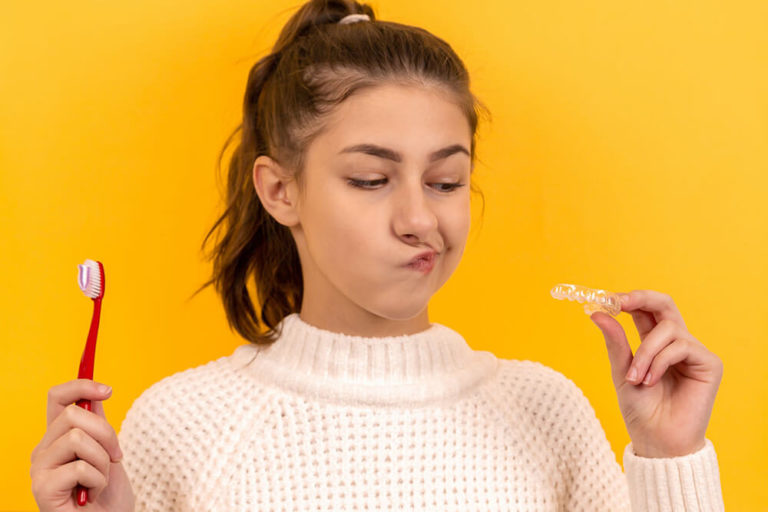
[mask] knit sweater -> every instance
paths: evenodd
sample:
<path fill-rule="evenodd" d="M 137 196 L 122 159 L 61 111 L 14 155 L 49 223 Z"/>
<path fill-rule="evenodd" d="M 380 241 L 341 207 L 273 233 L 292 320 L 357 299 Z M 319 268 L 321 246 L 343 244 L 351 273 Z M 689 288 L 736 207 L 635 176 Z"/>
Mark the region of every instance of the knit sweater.
<path fill-rule="evenodd" d="M 473 350 L 459 333 L 437 322 L 418 334 L 376 338 L 345 335 L 311 326 L 294 313 L 282 319 L 279 338 L 271 345 L 241 344 L 232 354 L 174 374 L 152 385 L 133 402 L 118 433 L 126 470 L 136 497 L 136 511 L 482 511 L 723 511 L 717 458 L 710 439 L 700 451 L 675 458 L 636 457 L 629 443 L 623 452 L 624 473 L 587 398 L 569 378 L 539 362 L 499 359 L 490 352 Z"/>

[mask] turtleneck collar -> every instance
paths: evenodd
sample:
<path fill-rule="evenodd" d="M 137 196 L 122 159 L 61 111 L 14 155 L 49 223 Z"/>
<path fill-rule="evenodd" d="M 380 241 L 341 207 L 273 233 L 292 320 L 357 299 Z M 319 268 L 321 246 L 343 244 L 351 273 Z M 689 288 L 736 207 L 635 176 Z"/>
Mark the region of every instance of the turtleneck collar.
<path fill-rule="evenodd" d="M 432 323 L 428 329 L 414 334 L 384 337 L 370 337 L 356 336 L 324 330 L 304 322 L 296 312 L 285 317 L 278 328 L 279 336 L 271 345 L 248 344 L 237 347 L 231 361 L 238 369 L 267 384 L 271 384 L 301 394 L 329 400 L 360 404 L 399 405 L 417 404 L 451 398 L 471 388 L 495 372 L 497 360 L 493 353 L 473 350 L 459 333 L 441 324 Z"/>

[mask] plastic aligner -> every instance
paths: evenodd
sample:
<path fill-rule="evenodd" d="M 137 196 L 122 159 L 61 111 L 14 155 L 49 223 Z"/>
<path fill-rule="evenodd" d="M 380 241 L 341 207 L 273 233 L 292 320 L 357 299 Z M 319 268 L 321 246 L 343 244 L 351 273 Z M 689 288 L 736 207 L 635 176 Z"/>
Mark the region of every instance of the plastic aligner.
<path fill-rule="evenodd" d="M 585 314 L 590 315 L 598 310 L 615 316 L 621 312 L 621 305 L 619 296 L 614 293 L 599 289 L 593 289 L 582 286 L 561 283 L 553 287 L 550 292 L 553 298 L 561 300 L 566 299 L 583 303 Z"/>

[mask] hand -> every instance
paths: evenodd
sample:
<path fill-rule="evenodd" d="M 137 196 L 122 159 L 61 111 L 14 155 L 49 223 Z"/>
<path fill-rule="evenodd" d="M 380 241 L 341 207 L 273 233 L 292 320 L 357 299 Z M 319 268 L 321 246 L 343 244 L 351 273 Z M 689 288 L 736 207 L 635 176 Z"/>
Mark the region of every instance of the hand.
<path fill-rule="evenodd" d="M 84 509 L 96 511 L 132 511 L 134 507 L 134 496 L 127 476 L 120 460 L 122 456 L 115 431 L 106 420 L 102 402 L 111 393 L 100 391 L 99 384 L 87 379 L 77 379 L 51 388 L 48 395 L 47 418 L 48 428 L 41 441 L 32 452 L 30 473 L 32 481 L 32 491 L 41 512 L 74 512 Z M 88 488 L 88 501 L 84 508 L 76 504 L 75 489 L 78 483 Z M 92 411 L 88 411 L 74 404 L 81 399 L 92 400 Z"/>
<path fill-rule="evenodd" d="M 653 290 L 632 290 L 627 296 L 628 300 L 622 303 L 622 311 L 631 313 L 642 342 L 634 355 L 621 325 L 607 313 L 594 312 L 590 318 L 601 330 L 604 336 L 612 371 L 612 377 L 621 411 L 636 455 L 646 457 L 673 457 L 694 453 L 705 446 L 705 434 L 723 371 L 723 361 L 689 333 L 678 309 L 670 296 Z"/>

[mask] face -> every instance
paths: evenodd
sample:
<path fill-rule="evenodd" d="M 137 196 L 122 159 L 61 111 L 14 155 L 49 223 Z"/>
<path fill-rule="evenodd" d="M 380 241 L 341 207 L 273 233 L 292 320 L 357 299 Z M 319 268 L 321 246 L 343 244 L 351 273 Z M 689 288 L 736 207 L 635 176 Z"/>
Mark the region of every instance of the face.
<path fill-rule="evenodd" d="M 444 93 L 435 89 L 391 84 L 362 90 L 339 105 L 323 133 L 314 140 L 308 149 L 303 179 L 305 187 L 297 205 L 298 223 L 291 228 L 300 256 L 304 281 L 301 317 L 314 325 L 338 332 L 376 336 L 418 332 L 429 327 L 427 305 L 433 294 L 444 284 L 460 262 L 470 227 L 470 127 L 465 115 Z M 407 265 L 413 258 L 427 251 L 436 251 L 431 271 Z"/>

